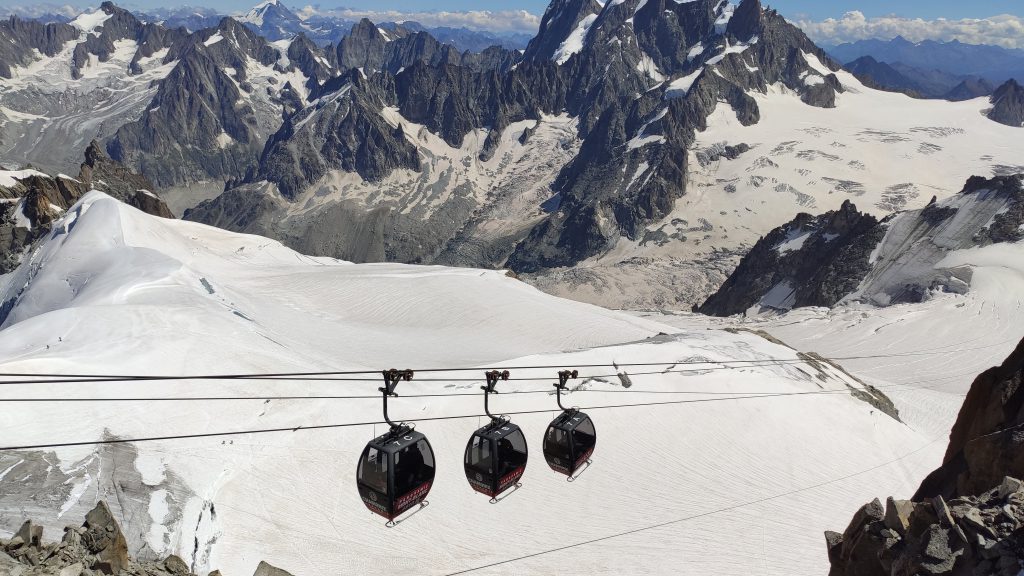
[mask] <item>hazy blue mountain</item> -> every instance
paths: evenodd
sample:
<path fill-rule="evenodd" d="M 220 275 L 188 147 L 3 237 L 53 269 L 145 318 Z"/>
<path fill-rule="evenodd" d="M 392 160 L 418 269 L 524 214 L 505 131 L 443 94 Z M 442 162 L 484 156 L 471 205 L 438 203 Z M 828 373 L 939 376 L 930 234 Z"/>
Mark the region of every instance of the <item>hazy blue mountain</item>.
<path fill-rule="evenodd" d="M 870 56 L 863 56 L 847 64 L 843 67 L 867 85 L 884 90 L 904 93 L 914 97 L 927 98 L 940 98 L 959 101 L 978 97 L 991 95 L 995 88 L 989 81 L 977 76 L 965 76 L 953 74 L 939 70 L 923 70 L 899 62 L 893 63 L 881 62 Z"/>
<path fill-rule="evenodd" d="M 1024 78 L 1024 51 L 1006 49 L 998 46 L 966 44 L 958 41 L 940 42 L 931 40 L 915 43 L 898 36 L 890 41 L 873 39 L 844 44 L 828 49 L 829 54 L 843 63 L 850 63 L 864 56 L 870 56 L 879 62 L 896 63 L 927 71 L 935 70 L 959 76 L 976 75 L 1000 84 L 1011 77 Z"/>

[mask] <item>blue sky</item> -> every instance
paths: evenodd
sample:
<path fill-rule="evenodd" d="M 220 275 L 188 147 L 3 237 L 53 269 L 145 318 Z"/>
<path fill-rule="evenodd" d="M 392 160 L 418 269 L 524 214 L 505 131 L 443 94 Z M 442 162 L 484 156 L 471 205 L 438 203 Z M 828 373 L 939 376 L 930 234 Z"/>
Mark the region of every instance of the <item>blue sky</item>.
<path fill-rule="evenodd" d="M 821 20 L 829 17 L 840 18 L 846 11 L 857 10 L 869 17 L 892 15 L 910 18 L 936 19 L 982 18 L 1000 14 L 1024 15 L 1024 0 L 980 0 L 968 2 L 961 0 L 901 0 L 897 2 L 878 0 L 776 0 L 764 3 L 777 9 L 789 18 Z M 542 14 L 549 0 L 295 0 L 284 0 L 287 5 L 299 8 L 308 4 L 318 4 L 324 8 L 346 7 L 365 10 L 393 10 L 414 12 L 437 11 L 502 10 L 525 10 L 538 15 Z M 243 10 L 259 1 L 257 0 L 160 0 L 126 0 L 121 3 L 142 7 L 150 7 L 183 4 L 207 6 L 227 12 Z M 99 1 L 79 0 L 43 0 L 47 4 L 97 5 Z M 0 6 L 28 6 L 35 2 L 23 0 L 0 0 Z"/>
<path fill-rule="evenodd" d="M 869 17 L 888 15 L 930 19 L 942 17 L 947 18 L 981 18 L 1005 13 L 1024 16 L 1024 0 L 986 0 L 969 2 L 949 0 L 901 0 L 897 2 L 878 0 L 839 1 L 805 0 L 776 0 L 772 2 L 764 2 L 787 16 L 804 16 L 817 20 L 829 17 L 840 17 L 847 11 L 858 10 Z M 540 15 L 548 4 L 547 0 L 462 0 L 341 0 L 341 4 L 349 7 L 363 9 L 393 9 L 406 11 L 443 10 L 499 10 L 524 9 Z"/>

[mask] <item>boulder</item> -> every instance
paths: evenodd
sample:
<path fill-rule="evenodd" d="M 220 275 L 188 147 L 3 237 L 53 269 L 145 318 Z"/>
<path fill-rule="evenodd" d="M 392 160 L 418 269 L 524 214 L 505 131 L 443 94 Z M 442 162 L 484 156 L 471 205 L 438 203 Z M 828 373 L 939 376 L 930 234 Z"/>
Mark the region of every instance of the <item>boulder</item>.
<path fill-rule="evenodd" d="M 84 569 L 83 563 L 77 562 L 61 569 L 58 576 L 82 576 Z"/>
<path fill-rule="evenodd" d="M 185 576 L 191 573 L 189 567 L 183 559 L 175 555 L 169 555 L 164 562 L 164 568 L 173 575 L 178 576 Z"/>
<path fill-rule="evenodd" d="M 92 555 L 96 557 L 90 569 L 101 571 L 106 574 L 117 574 L 129 565 L 127 542 L 119 526 L 105 502 L 101 500 L 93 510 L 87 514 L 84 526 L 87 530 L 82 537 L 83 543 Z"/>
<path fill-rule="evenodd" d="M 6 549 L 9 551 L 18 549 L 25 545 L 25 540 L 21 535 L 17 535 L 7 543 Z"/>
<path fill-rule="evenodd" d="M 913 502 L 905 500 L 894 500 L 891 496 L 887 500 L 884 522 L 886 526 L 890 529 L 901 535 L 905 534 L 909 524 L 909 518 L 914 509 Z"/>
<path fill-rule="evenodd" d="M 264 561 L 261 561 L 256 570 L 253 576 L 293 576 L 288 572 L 271 565 Z"/>
<path fill-rule="evenodd" d="M 29 547 L 39 547 L 42 542 L 43 527 L 34 525 L 31 521 L 25 521 L 17 533 L 16 536 L 21 538 Z"/>

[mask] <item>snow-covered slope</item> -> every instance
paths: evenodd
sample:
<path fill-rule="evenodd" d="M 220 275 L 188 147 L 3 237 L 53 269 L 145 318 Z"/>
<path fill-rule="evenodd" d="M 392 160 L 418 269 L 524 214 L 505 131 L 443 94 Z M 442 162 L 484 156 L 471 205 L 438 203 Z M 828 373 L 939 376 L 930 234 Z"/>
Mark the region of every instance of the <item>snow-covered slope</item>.
<path fill-rule="evenodd" d="M 366 511 L 354 490 L 354 464 L 374 426 L 24 452 L 0 452 L 0 526 L 10 532 L 25 513 L 55 530 L 103 497 L 114 507 L 134 550 L 155 556 L 176 552 L 201 571 L 247 574 L 263 559 L 298 574 L 443 574 L 683 518 L 690 520 L 480 571 L 484 574 L 544 574 L 567 563 L 588 574 L 663 574 L 685 572 L 745 575 L 762 570 L 819 575 L 828 566 L 821 533 L 875 493 L 910 494 L 941 448 L 940 439 L 903 424 L 847 393 L 857 382 L 829 365 L 760 364 L 729 370 L 717 361 L 797 358 L 795 351 L 748 332 L 685 329 L 550 297 L 499 272 L 397 265 L 358 265 L 300 255 L 270 240 L 146 216 L 99 193 L 91 193 L 73 208 L 19 270 L 3 279 L 5 317 L 0 332 L 0 372 L 192 374 L 470 366 L 559 365 L 703 361 L 690 372 L 621 368 L 583 369 L 585 392 L 572 393 L 569 401 L 582 407 L 694 399 L 688 404 L 591 410 L 600 438 L 593 468 L 572 485 L 549 471 L 540 460 L 540 439 L 551 413 L 517 417 L 534 453 L 521 490 L 497 507 L 474 495 L 461 473 L 461 452 L 477 418 L 421 423 L 437 451 L 438 476 L 429 508 L 391 532 Z M 0 398 L 49 397 L 103 398 L 233 395 L 366 395 L 366 399 L 173 402 L 31 403 L 0 412 L 0 435 L 8 445 L 298 426 L 379 420 L 378 383 L 261 380 L 3 385 Z M 411 419 L 480 413 L 479 396 L 395 399 L 391 416 Z M 499 388 L 540 393 L 497 396 L 491 406 L 505 412 L 555 408 L 548 381 L 518 380 Z M 442 373 L 401 385 L 399 394 L 476 392 L 477 383 L 442 380 L 467 375 Z M 512 377 L 548 378 L 553 370 L 518 371 Z M 762 392 L 797 393 L 793 396 L 748 398 Z M 629 373 L 629 394 L 617 374 Z"/>

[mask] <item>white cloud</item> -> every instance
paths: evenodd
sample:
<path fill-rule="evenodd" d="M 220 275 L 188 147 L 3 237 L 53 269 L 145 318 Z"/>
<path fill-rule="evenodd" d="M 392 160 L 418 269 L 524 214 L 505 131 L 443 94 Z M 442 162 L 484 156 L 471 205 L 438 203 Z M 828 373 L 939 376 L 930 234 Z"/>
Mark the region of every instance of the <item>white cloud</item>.
<path fill-rule="evenodd" d="M 350 19 L 367 18 L 375 22 L 396 22 L 415 21 L 426 26 L 436 27 L 440 26 L 461 27 L 478 30 L 507 33 L 536 33 L 540 23 L 540 17 L 524 10 L 491 11 L 487 10 L 475 11 L 444 11 L 406 12 L 391 10 L 360 10 L 346 9 L 320 10 L 312 6 L 307 6 L 295 12 L 302 18 L 308 18 L 314 15 L 335 16 Z"/>
<path fill-rule="evenodd" d="M 835 44 L 873 38 L 888 40 L 900 35 L 914 43 L 928 39 L 945 41 L 958 40 L 965 43 L 998 45 L 1007 48 L 1024 48 L 1024 18 L 1007 14 L 987 18 L 950 20 L 942 18 L 931 20 L 890 16 L 867 18 L 861 11 L 850 11 L 838 19 L 830 18 L 820 22 L 801 20 L 797 24 L 814 40 L 820 43 Z"/>
<path fill-rule="evenodd" d="M 0 8 L 0 14 L 15 15 L 26 18 L 35 18 L 48 15 L 59 15 L 71 18 L 78 15 L 83 9 L 67 4 L 62 5 L 47 3 L 37 3 L 32 5 L 22 6 L 12 6 L 4 8 Z"/>

